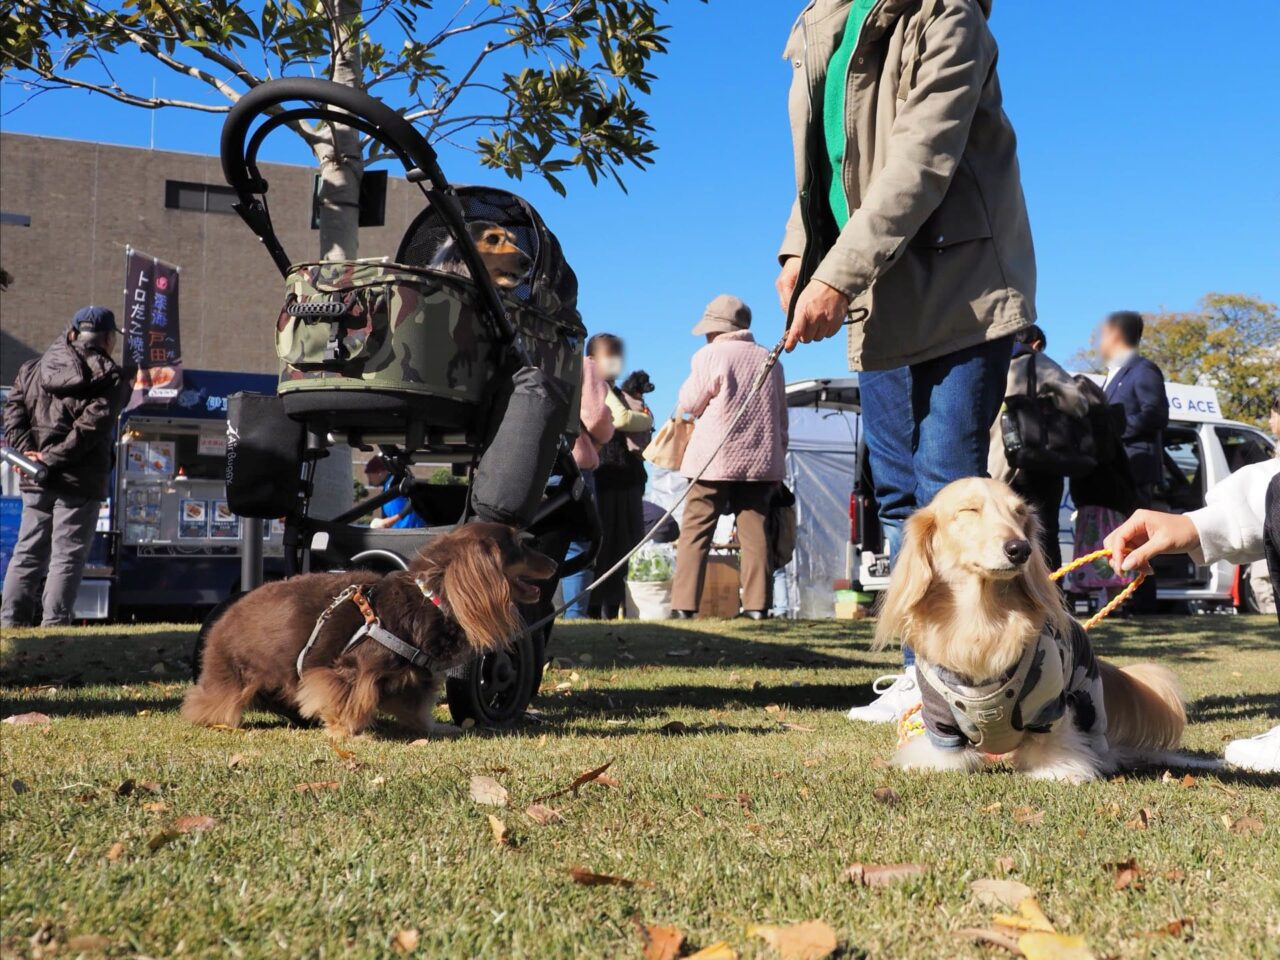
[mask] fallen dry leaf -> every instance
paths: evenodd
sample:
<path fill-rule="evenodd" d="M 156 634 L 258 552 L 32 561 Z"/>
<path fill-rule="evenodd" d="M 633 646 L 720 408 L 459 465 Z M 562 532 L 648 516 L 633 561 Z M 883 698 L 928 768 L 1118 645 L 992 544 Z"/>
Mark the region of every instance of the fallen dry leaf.
<path fill-rule="evenodd" d="M 151 836 L 147 845 L 149 851 L 153 853 L 176 839 L 179 835 L 176 831 L 170 828 L 166 828 Z"/>
<path fill-rule="evenodd" d="M 570 876 L 574 882 L 588 886 L 597 886 L 608 885 L 628 887 L 635 886 L 652 886 L 652 883 L 644 881 L 637 881 L 606 874 L 599 874 L 580 866 L 574 866 L 569 869 Z"/>
<path fill-rule="evenodd" d="M 668 926 L 646 925 L 634 920 L 643 944 L 643 953 L 645 960 L 677 960 L 684 941 L 684 934 L 675 927 Z"/>
<path fill-rule="evenodd" d="M 296 793 L 318 793 L 327 790 L 331 790 L 338 789 L 340 785 L 339 781 L 333 780 L 326 781 L 317 781 L 300 783 L 293 786 Z"/>
<path fill-rule="evenodd" d="M 896 805 L 901 797 L 890 787 L 878 787 L 873 790 L 872 794 L 874 799 L 883 804 L 890 806 Z"/>
<path fill-rule="evenodd" d="M 5 724 L 19 726 L 47 726 L 51 723 L 51 719 L 48 715 L 37 712 L 29 712 L 6 717 L 1 722 Z"/>
<path fill-rule="evenodd" d="M 953 936 L 964 939 L 970 939 L 990 943 L 1009 951 L 1016 956 L 1023 956 L 1022 952 L 1017 943 L 1016 939 L 1005 932 L 992 928 L 963 928 L 952 932 Z"/>
<path fill-rule="evenodd" d="M 1174 868 L 1165 872 L 1163 876 L 1168 881 L 1174 883 L 1179 883 L 1185 881 L 1186 877 L 1186 872 L 1179 868 Z"/>
<path fill-rule="evenodd" d="M 506 824 L 499 818 L 489 813 L 487 818 L 494 842 L 497 846 L 509 846 L 510 843 Z"/>
<path fill-rule="evenodd" d="M 1034 897 L 1026 897 L 1017 904 L 1018 916 L 1012 916 L 997 914 L 993 915 L 993 923 L 998 926 L 1016 930 L 1052 933 L 1055 929 L 1045 915 Z"/>
<path fill-rule="evenodd" d="M 1015 908 L 1023 901 L 1034 896 L 1034 891 L 1026 885 L 1014 880 L 989 878 L 976 880 L 970 883 L 970 890 L 981 903 L 990 906 L 1000 906 Z"/>
<path fill-rule="evenodd" d="M 602 775 L 611 767 L 614 761 L 611 759 L 605 764 L 582 773 L 567 786 L 536 798 L 532 802 L 536 804 L 571 792 L 576 798 L 580 789 L 589 783 L 597 781 L 606 786 L 616 786 L 618 782 Z"/>
<path fill-rule="evenodd" d="M 994 861 L 996 866 L 1004 873 L 1011 873 L 1015 867 L 1015 861 L 1013 857 L 1009 856 L 999 857 Z"/>
<path fill-rule="evenodd" d="M 119 860 L 126 850 L 126 846 L 123 842 L 117 841 L 111 845 L 105 855 L 108 860 L 113 862 Z"/>
<path fill-rule="evenodd" d="M 70 937 L 66 944 L 72 953 L 89 953 L 102 952 L 112 945 L 109 937 L 97 934 L 82 934 Z"/>
<path fill-rule="evenodd" d="M 776 950 L 781 960 L 822 960 L 834 953 L 838 944 L 834 930 L 822 920 L 813 920 L 782 927 L 770 925 L 750 925 L 747 929 L 747 935 L 761 937 Z"/>
<path fill-rule="evenodd" d="M 562 823 L 564 819 L 559 810 L 535 803 L 525 809 L 525 815 L 539 825 L 544 826 L 554 823 Z"/>
<path fill-rule="evenodd" d="M 170 809 L 168 804 L 163 801 L 152 801 L 143 804 L 142 809 L 148 812 L 165 812 Z"/>
<path fill-rule="evenodd" d="M 1149 938 L 1170 936 L 1189 940 L 1195 923 L 1194 919 L 1190 917 L 1180 917 L 1155 930 L 1141 934 L 1140 936 Z"/>
<path fill-rule="evenodd" d="M 331 742 L 330 745 L 334 753 L 342 760 L 353 760 L 356 756 L 354 751 L 348 750 L 343 748 L 336 743 Z"/>
<path fill-rule="evenodd" d="M 738 960 L 738 953 L 725 941 L 720 941 L 716 943 L 703 948 L 685 957 L 684 960 Z"/>
<path fill-rule="evenodd" d="M 1189 773 L 1184 775 L 1181 780 L 1181 784 L 1184 788 L 1189 789 L 1196 787 L 1197 779 L 1191 774 Z"/>
<path fill-rule="evenodd" d="M 858 862 L 847 867 L 840 875 L 840 879 L 858 885 L 869 887 L 877 887 L 886 886 L 926 874 L 929 870 L 928 866 L 920 863 L 876 864 L 866 864 Z"/>
<path fill-rule="evenodd" d="M 391 947 L 398 953 L 407 954 L 417 950 L 420 940 L 420 932 L 414 928 L 397 930 L 391 939 Z"/>
<path fill-rule="evenodd" d="M 29 792 L 29 787 L 23 780 L 14 778 L 11 782 L 11 788 L 15 794 L 24 794 Z"/>
<path fill-rule="evenodd" d="M 620 782 L 614 777 L 607 775 L 601 775 L 596 777 L 593 783 L 608 788 L 616 788 L 620 786 Z"/>
<path fill-rule="evenodd" d="M 802 732 L 815 732 L 817 728 L 786 721 L 780 723 L 780 727 L 784 730 Z"/>
<path fill-rule="evenodd" d="M 1250 815 L 1246 815 L 1226 824 L 1231 833 L 1247 835 L 1264 833 L 1265 829 L 1263 822 L 1259 819 Z M 1231 820 L 1224 814 L 1224 822 Z"/>
<path fill-rule="evenodd" d="M 179 833 L 199 832 L 210 829 L 220 822 L 212 816 L 192 815 L 177 818 L 174 822 L 173 829 Z"/>
<path fill-rule="evenodd" d="M 118 785 L 115 792 L 119 796 L 127 796 L 131 795 L 135 788 L 135 781 L 131 778 L 127 778 Z"/>
<path fill-rule="evenodd" d="M 1036 809 L 1028 806 L 1015 808 L 1012 812 L 1013 818 L 1016 823 L 1029 826 L 1037 826 L 1042 824 L 1046 815 L 1045 811 Z"/>
<path fill-rule="evenodd" d="M 1106 865 L 1114 874 L 1114 887 L 1117 892 L 1127 889 L 1141 890 L 1144 885 L 1141 879 L 1143 872 L 1133 857 L 1125 861 Z"/>
<path fill-rule="evenodd" d="M 244 758 L 241 754 L 237 753 L 232 755 L 228 758 L 227 765 L 228 769 L 233 769 L 241 764 Z"/>
<path fill-rule="evenodd" d="M 1022 935 L 1018 940 L 1018 945 L 1027 960 L 1096 960 L 1083 937 L 1050 932 L 1034 931 Z"/>
<path fill-rule="evenodd" d="M 508 791 L 497 781 L 489 776 L 471 776 L 469 791 L 471 799 L 478 804 L 504 807 L 508 801 Z"/>
<path fill-rule="evenodd" d="M 1154 812 L 1149 808 L 1144 808 L 1140 809 L 1135 817 L 1125 822 L 1124 826 L 1129 829 L 1142 830 L 1148 829 L 1151 823 L 1155 818 Z"/>

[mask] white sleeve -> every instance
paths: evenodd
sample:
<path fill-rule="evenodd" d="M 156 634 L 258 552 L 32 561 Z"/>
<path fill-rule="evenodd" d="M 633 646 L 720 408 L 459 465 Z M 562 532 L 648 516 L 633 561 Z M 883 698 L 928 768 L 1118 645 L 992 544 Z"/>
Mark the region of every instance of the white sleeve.
<path fill-rule="evenodd" d="M 1208 492 L 1206 507 L 1186 514 L 1196 528 L 1200 541 L 1200 550 L 1192 556 L 1207 563 L 1223 560 L 1238 564 L 1250 562 L 1264 557 L 1265 493 L 1271 480 L 1280 471 L 1280 460 L 1273 459 L 1243 467 Z"/>

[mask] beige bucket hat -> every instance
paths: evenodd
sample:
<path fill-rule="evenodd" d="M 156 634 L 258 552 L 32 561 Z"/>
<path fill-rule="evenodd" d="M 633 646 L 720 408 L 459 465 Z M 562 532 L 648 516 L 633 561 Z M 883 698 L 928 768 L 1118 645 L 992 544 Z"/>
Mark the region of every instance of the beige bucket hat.
<path fill-rule="evenodd" d="M 752 319 L 751 310 L 741 298 L 727 294 L 720 294 L 708 304 L 701 319 L 690 332 L 694 335 L 699 336 L 714 333 L 724 333 L 749 329 Z"/>

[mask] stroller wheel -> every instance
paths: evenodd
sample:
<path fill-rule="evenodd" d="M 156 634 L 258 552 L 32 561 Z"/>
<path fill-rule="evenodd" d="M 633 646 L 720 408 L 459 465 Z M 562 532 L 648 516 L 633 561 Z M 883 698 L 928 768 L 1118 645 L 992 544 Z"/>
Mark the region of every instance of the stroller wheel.
<path fill-rule="evenodd" d="M 541 666 L 537 661 L 537 645 L 529 635 L 521 634 L 511 650 L 492 653 L 468 662 L 447 678 L 445 694 L 454 722 L 460 724 L 470 718 L 478 726 L 499 727 L 511 726 L 522 716 L 536 690 Z"/>

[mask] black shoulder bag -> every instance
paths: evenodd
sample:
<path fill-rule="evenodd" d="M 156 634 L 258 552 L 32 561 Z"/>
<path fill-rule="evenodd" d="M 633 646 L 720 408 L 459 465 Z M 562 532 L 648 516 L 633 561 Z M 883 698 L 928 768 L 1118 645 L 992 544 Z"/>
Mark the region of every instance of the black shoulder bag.
<path fill-rule="evenodd" d="M 1090 472 L 1098 466 L 1097 447 L 1088 421 L 1065 413 L 1058 408 L 1052 397 L 1038 395 L 1035 355 L 1027 355 L 1028 370 L 1026 394 L 1006 396 L 1001 413 L 1001 432 L 1008 462 L 1016 469 L 1070 477 L 1079 476 Z"/>

